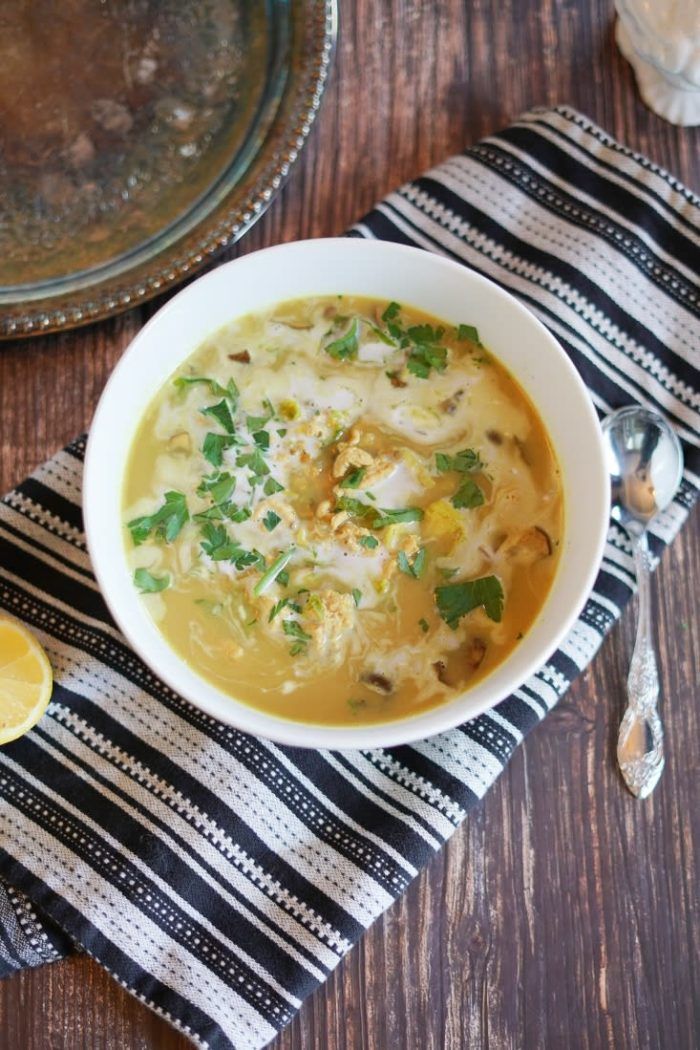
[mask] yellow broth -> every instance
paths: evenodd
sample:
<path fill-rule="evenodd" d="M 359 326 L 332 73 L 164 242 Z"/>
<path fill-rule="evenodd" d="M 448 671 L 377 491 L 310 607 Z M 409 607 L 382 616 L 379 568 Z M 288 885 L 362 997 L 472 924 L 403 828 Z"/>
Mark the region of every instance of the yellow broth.
<path fill-rule="evenodd" d="M 126 471 L 123 500 L 126 554 L 149 611 L 169 644 L 196 672 L 236 699 L 287 719 L 332 725 L 380 722 L 406 717 L 445 702 L 484 677 L 507 657 L 538 616 L 555 575 L 563 525 L 561 480 L 555 455 L 536 409 L 512 375 L 479 343 L 478 332 L 467 324 L 457 328 L 411 308 L 349 295 L 293 301 L 238 319 L 208 338 L 156 395 L 137 429 Z"/>

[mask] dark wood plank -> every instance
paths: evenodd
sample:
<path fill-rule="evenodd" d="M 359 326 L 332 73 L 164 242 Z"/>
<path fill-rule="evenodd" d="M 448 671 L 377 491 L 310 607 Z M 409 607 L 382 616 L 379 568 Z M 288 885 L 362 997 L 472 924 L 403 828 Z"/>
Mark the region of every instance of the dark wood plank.
<path fill-rule="evenodd" d="M 655 581 L 670 760 L 653 798 L 638 804 L 623 789 L 614 766 L 614 742 L 634 627 L 628 614 L 587 672 L 517 754 L 505 774 L 445 849 L 309 1001 L 271 1050 L 458 1050 L 465 1047 L 694 1048 L 700 1030 L 698 848 L 699 713 L 696 701 L 700 649 L 694 581 L 699 580 L 699 515 L 672 549 Z M 395 185 L 505 123 L 530 105 L 569 102 L 698 190 L 700 186 L 700 131 L 671 128 L 640 103 L 630 69 L 617 53 L 612 36 L 612 3 L 607 0 L 357 0 L 342 4 L 339 53 L 318 126 L 292 181 L 238 250 L 247 251 L 284 240 L 339 233 Z M 0 347 L 0 485 L 3 491 L 86 425 L 111 367 L 157 303 L 88 329 Z M 0 984 L 0 1047 L 7 1050 L 181 1050 L 190 1045 L 84 956 L 14 977 Z"/>

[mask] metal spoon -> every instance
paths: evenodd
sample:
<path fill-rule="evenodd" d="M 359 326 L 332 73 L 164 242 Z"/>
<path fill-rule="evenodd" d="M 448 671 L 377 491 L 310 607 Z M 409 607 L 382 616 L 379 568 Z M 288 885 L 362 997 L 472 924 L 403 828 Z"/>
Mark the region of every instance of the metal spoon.
<path fill-rule="evenodd" d="M 612 484 L 612 517 L 624 527 L 631 540 L 638 587 L 639 606 L 637 632 L 628 679 L 628 705 L 621 722 L 617 747 L 618 763 L 627 787 L 638 798 L 646 798 L 656 785 L 664 767 L 663 730 L 657 709 L 659 685 L 651 626 L 649 580 L 650 560 L 646 529 L 656 515 L 668 506 L 679 487 L 683 465 L 682 449 L 676 434 L 660 414 L 637 406 L 630 406 L 615 411 L 602 422 L 607 458 Z"/>

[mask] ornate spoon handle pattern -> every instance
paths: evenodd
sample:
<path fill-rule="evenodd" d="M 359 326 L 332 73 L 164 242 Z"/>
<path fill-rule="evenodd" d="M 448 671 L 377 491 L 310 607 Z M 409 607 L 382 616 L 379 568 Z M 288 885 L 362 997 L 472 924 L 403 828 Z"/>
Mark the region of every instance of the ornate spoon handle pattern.
<path fill-rule="evenodd" d="M 650 571 L 649 554 L 646 533 L 642 532 L 634 544 L 633 550 L 638 586 L 639 609 L 636 639 L 628 679 L 628 706 L 623 717 L 618 738 L 617 753 L 620 770 L 630 791 L 638 798 L 646 798 L 656 785 L 664 766 L 663 729 L 657 708 L 659 684 L 651 625 L 649 575 Z"/>

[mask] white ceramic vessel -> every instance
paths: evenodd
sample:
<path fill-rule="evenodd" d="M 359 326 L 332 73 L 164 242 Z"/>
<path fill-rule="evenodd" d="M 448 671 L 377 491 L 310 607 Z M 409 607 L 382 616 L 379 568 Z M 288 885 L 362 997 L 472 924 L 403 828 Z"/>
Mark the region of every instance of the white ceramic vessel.
<path fill-rule="evenodd" d="M 291 243 L 253 253 L 221 266 L 188 286 L 166 304 L 134 339 L 115 369 L 98 405 L 88 442 L 84 484 L 84 511 L 89 550 L 97 579 L 114 618 L 138 654 L 174 690 L 213 717 L 251 733 L 299 747 L 364 748 L 394 745 L 439 733 L 477 715 L 507 696 L 541 666 L 572 626 L 592 586 L 602 553 L 609 511 L 609 483 L 599 425 L 587 391 L 564 351 L 532 314 L 498 286 L 461 265 L 428 252 L 386 242 L 340 238 Z M 563 470 L 565 521 L 563 548 L 555 581 L 541 614 L 518 648 L 484 680 L 440 707 L 399 721 L 364 727 L 326 727 L 284 720 L 234 700 L 200 677 L 170 648 L 151 619 L 133 585 L 125 554 L 121 499 L 125 463 L 136 426 L 155 392 L 208 334 L 234 317 L 294 297 L 342 293 L 402 301 L 455 324 L 466 321 L 477 326 L 484 342 L 517 377 L 536 404 L 549 431 Z"/>
<path fill-rule="evenodd" d="M 640 93 L 648 106 L 671 123 L 688 126 L 700 124 L 700 0 L 614 0 L 619 17 L 616 28 L 616 39 L 622 52 L 634 68 Z"/>

